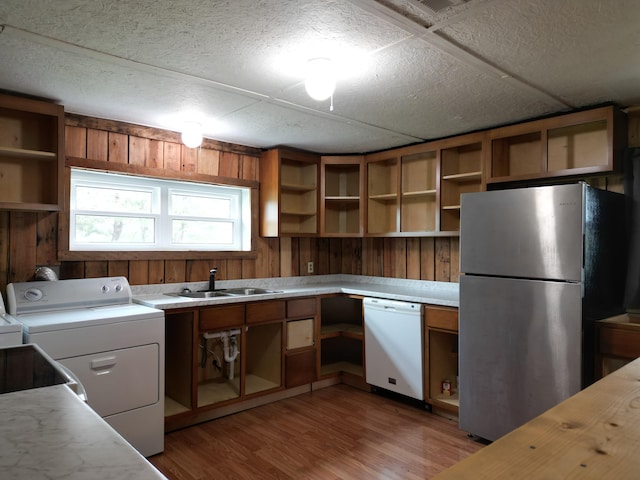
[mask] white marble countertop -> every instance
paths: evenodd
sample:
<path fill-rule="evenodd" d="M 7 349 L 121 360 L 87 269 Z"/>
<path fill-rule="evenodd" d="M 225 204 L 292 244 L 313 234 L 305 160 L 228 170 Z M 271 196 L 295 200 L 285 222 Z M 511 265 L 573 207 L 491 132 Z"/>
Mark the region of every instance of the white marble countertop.
<path fill-rule="evenodd" d="M 69 480 L 150 479 L 162 479 L 166 478 L 64 384 L 9 393 L 0 395 L 0 477 L 15 480 L 63 479 Z"/>
<path fill-rule="evenodd" d="M 341 293 L 435 305 L 459 307 L 459 292 L 458 283 L 399 279 L 353 275 L 325 275 L 318 276 L 284 277 L 257 279 L 220 281 L 216 282 L 216 289 L 251 287 L 277 290 L 277 293 L 269 293 L 265 294 L 206 298 L 198 299 L 168 295 L 178 293 L 184 288 L 188 288 L 192 291 L 202 290 L 208 287 L 207 282 L 161 284 L 132 287 L 134 302 L 164 310 L 284 298 Z"/>

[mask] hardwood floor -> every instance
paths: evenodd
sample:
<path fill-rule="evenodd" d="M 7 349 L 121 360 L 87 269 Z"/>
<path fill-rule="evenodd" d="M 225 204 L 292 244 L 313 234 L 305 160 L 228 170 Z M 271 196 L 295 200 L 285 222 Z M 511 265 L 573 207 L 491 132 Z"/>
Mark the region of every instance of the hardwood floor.
<path fill-rule="evenodd" d="M 170 479 L 379 479 L 422 479 L 429 478 L 480 449 L 482 445 L 467 438 L 466 433 L 458 429 L 456 423 L 430 413 L 422 408 L 344 385 L 336 385 L 166 434 L 164 453 L 151 457 L 150 461 Z"/>

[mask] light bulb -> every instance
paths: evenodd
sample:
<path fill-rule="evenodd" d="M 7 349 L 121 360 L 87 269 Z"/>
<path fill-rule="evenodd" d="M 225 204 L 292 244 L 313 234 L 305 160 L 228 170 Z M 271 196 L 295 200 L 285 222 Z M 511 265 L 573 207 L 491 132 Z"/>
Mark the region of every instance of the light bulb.
<path fill-rule="evenodd" d="M 310 97 L 316 100 L 325 100 L 333 94 L 336 84 L 334 67 L 330 59 L 326 58 L 315 58 L 308 61 L 307 66 L 307 72 L 305 82 L 305 88 Z"/>
<path fill-rule="evenodd" d="M 185 146 L 192 148 L 196 148 L 200 146 L 202 142 L 203 136 L 202 129 L 202 125 L 197 122 L 187 122 L 184 127 L 181 138 Z"/>

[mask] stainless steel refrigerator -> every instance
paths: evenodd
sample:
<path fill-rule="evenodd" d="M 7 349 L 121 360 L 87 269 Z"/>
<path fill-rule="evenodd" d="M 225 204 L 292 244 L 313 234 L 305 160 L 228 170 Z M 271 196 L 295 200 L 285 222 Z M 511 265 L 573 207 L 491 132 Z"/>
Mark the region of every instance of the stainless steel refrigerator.
<path fill-rule="evenodd" d="M 621 312 L 624 293 L 626 247 L 625 200 L 623 195 L 592 188 L 582 183 L 463 194 L 461 203 L 460 251 L 461 259 L 459 327 L 459 424 L 461 429 L 488 440 L 495 440 L 577 392 L 592 381 L 594 361 L 594 321 Z"/>

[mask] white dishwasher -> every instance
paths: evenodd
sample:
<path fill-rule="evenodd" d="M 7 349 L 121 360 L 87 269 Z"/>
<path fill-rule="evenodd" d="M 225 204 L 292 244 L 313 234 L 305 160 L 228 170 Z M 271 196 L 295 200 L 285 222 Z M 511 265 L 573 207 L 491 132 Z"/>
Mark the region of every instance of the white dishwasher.
<path fill-rule="evenodd" d="M 366 383 L 419 400 L 424 400 L 423 375 L 423 325 L 421 304 L 371 298 L 364 298 L 365 353 Z"/>

